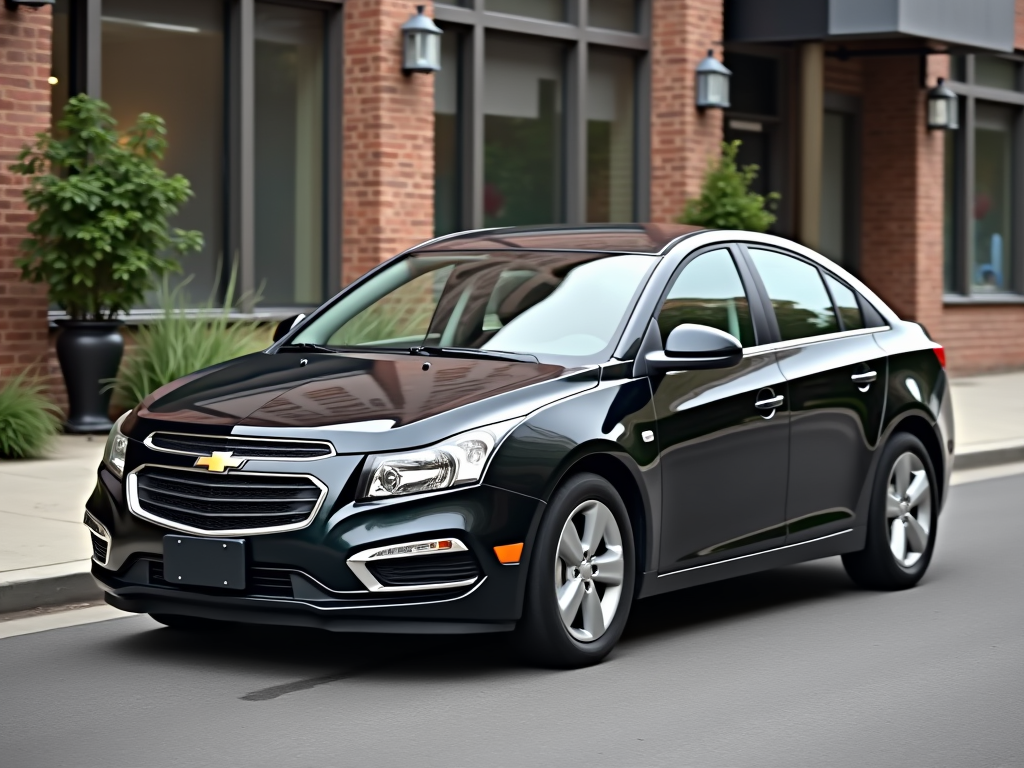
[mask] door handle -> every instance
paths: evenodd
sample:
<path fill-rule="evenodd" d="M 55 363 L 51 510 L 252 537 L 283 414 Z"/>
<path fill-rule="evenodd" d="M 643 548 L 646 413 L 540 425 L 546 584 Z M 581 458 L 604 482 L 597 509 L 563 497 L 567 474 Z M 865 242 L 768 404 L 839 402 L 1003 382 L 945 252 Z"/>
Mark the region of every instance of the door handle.
<path fill-rule="evenodd" d="M 852 381 L 858 384 L 869 384 L 875 382 L 877 379 L 877 372 L 873 371 L 867 371 L 867 372 L 851 375 L 851 381 Z"/>
<path fill-rule="evenodd" d="M 778 395 L 773 397 L 755 402 L 755 408 L 762 410 L 774 410 L 781 406 L 784 400 L 784 395 Z"/>

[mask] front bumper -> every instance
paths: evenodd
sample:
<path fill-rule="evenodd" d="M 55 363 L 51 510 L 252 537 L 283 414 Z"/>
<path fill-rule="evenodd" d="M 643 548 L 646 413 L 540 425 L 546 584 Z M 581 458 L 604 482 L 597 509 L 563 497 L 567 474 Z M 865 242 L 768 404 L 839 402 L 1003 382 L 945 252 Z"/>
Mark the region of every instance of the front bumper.
<path fill-rule="evenodd" d="M 86 507 L 111 538 L 105 559 L 94 559 L 92 572 L 108 603 L 130 612 L 177 614 L 230 621 L 316 627 L 339 631 L 440 633 L 510 631 L 521 614 L 531 544 L 544 504 L 535 498 L 485 485 L 401 499 L 357 503 L 345 497 L 341 483 L 328 481 L 332 491 L 312 522 L 301 530 L 245 536 L 247 587 L 240 591 L 170 585 L 162 579 L 163 537 L 175 531 L 129 512 L 121 481 L 101 466 L 97 486 Z M 446 538 L 461 540 L 479 565 L 479 577 L 472 584 L 454 588 L 375 593 L 367 589 L 347 563 L 350 556 L 373 548 L 429 538 Z M 516 565 L 501 565 L 493 547 L 524 541 L 523 559 Z"/>

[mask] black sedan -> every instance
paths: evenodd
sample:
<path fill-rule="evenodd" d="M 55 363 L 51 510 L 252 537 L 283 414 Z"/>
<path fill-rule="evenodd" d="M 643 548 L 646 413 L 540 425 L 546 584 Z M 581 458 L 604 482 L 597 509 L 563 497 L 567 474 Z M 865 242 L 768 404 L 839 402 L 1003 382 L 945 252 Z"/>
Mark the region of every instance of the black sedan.
<path fill-rule="evenodd" d="M 616 644 L 635 598 L 839 553 L 851 577 L 866 588 L 897 589 L 913 586 L 928 568 L 952 463 L 953 427 L 943 351 L 918 324 L 902 320 L 854 276 L 804 247 L 775 236 L 657 225 L 490 229 L 436 238 L 396 257 L 359 279 L 313 313 L 283 322 L 270 349 L 189 375 L 157 391 L 116 423 L 85 516 L 94 544 L 93 572 L 110 604 L 179 627 L 215 626 L 221 621 L 300 625 L 361 632 L 456 633 L 517 631 L 523 648 L 548 665 L 577 666 L 600 661 Z"/>

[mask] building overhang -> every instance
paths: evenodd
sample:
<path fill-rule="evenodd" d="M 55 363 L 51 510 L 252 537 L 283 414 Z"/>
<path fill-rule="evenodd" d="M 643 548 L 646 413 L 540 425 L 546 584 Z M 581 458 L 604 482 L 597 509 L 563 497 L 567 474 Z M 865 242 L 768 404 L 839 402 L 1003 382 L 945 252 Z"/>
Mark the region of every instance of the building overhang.
<path fill-rule="evenodd" d="M 955 47 L 1002 52 L 1014 51 L 1015 0 L 725 0 L 725 32 L 727 41 L 771 43 L 823 40 L 848 41 L 861 39 L 922 38 Z"/>

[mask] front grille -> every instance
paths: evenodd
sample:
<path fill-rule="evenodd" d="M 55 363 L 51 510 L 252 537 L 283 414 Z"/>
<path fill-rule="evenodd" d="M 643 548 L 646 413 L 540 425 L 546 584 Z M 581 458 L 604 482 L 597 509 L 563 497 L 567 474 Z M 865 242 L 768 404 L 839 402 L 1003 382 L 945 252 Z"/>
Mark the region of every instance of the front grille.
<path fill-rule="evenodd" d="M 138 505 L 143 512 L 162 521 L 202 531 L 216 532 L 252 530 L 302 525 L 313 515 L 325 491 L 309 477 L 300 475 L 276 475 L 261 473 L 235 473 L 218 474 L 160 467 L 145 467 L 137 475 Z"/>
<path fill-rule="evenodd" d="M 251 566 L 247 572 L 247 584 L 243 594 L 251 596 L 281 597 L 290 599 L 294 597 L 289 572 L 279 569 Z M 224 590 L 213 588 L 188 587 L 177 584 L 171 585 L 164 578 L 163 562 L 159 560 L 150 560 L 149 565 L 149 583 L 164 586 L 173 586 L 179 589 L 198 591 L 206 591 L 223 594 Z"/>
<path fill-rule="evenodd" d="M 152 447 L 158 450 L 201 456 L 210 456 L 214 451 L 225 452 L 230 451 L 234 457 L 251 459 L 306 460 L 332 456 L 335 452 L 331 443 L 316 441 L 288 440 L 192 435 L 163 432 L 157 432 L 150 435 L 149 442 Z"/>
<path fill-rule="evenodd" d="M 368 570 L 381 585 L 387 587 L 399 587 L 438 584 L 471 580 L 480 577 L 479 567 L 471 552 L 458 552 L 457 553 L 428 555 L 416 557 L 400 558 L 366 563 Z"/>
<path fill-rule="evenodd" d="M 108 542 L 95 534 L 91 534 L 93 556 L 98 562 L 102 564 L 106 562 L 108 553 Z"/>

